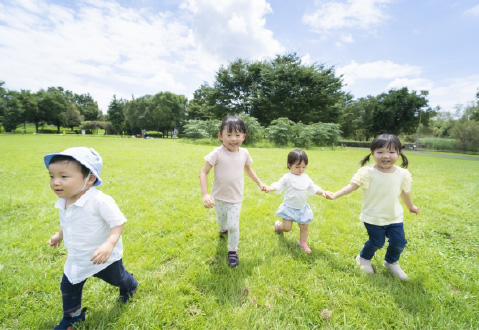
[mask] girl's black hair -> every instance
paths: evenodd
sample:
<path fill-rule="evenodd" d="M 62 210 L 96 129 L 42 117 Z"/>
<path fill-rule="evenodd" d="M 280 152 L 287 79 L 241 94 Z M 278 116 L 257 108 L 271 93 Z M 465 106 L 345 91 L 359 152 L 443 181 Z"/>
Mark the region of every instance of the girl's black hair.
<path fill-rule="evenodd" d="M 228 133 L 234 132 L 232 131 L 235 130 L 238 132 L 246 134 L 246 127 L 244 122 L 241 118 L 234 116 L 226 116 L 222 121 L 220 127 L 220 131 L 218 132 L 222 133 L 226 126 Z"/>
<path fill-rule="evenodd" d="M 289 169 L 291 165 L 295 164 L 297 161 L 299 164 L 304 161 L 305 165 L 309 164 L 308 163 L 308 158 L 307 154 L 303 151 L 299 149 L 294 149 L 288 154 L 287 163 L 287 168 Z"/>
<path fill-rule="evenodd" d="M 371 143 L 370 148 L 372 154 L 376 149 L 383 148 L 394 148 L 398 152 L 402 159 L 401 167 L 406 168 L 408 167 L 408 161 L 406 157 L 401 150 L 402 148 L 401 143 L 398 137 L 392 134 L 381 134 L 374 139 Z M 369 161 L 371 154 L 369 154 L 361 160 L 360 164 L 363 166 Z"/>
<path fill-rule="evenodd" d="M 80 166 L 83 177 L 85 178 L 90 174 L 90 170 L 89 169 L 74 158 L 70 156 L 64 155 L 56 155 L 51 158 L 49 165 L 55 163 L 63 161 L 72 161 Z"/>

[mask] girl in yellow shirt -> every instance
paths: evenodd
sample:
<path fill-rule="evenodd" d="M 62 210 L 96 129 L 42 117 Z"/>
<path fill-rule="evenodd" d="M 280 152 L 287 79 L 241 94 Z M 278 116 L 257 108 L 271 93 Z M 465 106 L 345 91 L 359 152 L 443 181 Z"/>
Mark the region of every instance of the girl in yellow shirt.
<path fill-rule="evenodd" d="M 410 194 L 412 177 L 407 169 L 408 160 L 401 150 L 401 143 L 395 135 L 389 134 L 382 134 L 375 138 L 370 146 L 370 153 L 361 162 L 361 167 L 353 177 L 350 183 L 340 190 L 334 193 L 326 193 L 328 199 L 336 199 L 362 187 L 364 200 L 360 216 L 360 220 L 364 222 L 369 238 L 356 258 L 358 264 L 365 273 L 373 274 L 374 270 L 372 267 L 371 260 L 377 250 L 383 247 L 386 237 L 390 240 L 383 264 L 395 277 L 406 280 L 407 276 L 398 263 L 401 254 L 407 243 L 405 236 L 403 224 L 403 209 L 399 201 L 400 196 L 410 212 L 418 214 L 418 208 L 414 205 Z M 363 166 L 370 160 L 370 156 L 374 157 L 375 165 Z M 402 159 L 401 167 L 395 166 L 400 155 Z"/>

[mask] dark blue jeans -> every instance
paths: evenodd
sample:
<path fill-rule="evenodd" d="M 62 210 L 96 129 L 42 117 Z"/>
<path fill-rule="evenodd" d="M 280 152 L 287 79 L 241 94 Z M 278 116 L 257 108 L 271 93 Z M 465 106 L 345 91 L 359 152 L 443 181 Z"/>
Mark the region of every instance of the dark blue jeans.
<path fill-rule="evenodd" d="M 367 223 L 364 223 L 368 233 L 369 239 L 365 244 L 360 253 L 361 257 L 368 260 L 372 259 L 376 251 L 384 246 L 386 236 L 389 240 L 389 243 L 385 257 L 386 262 L 391 263 L 397 262 L 399 259 L 401 254 L 407 243 L 404 230 L 403 223 L 399 223 L 383 226 L 372 225 Z"/>
<path fill-rule="evenodd" d="M 110 284 L 119 288 L 121 296 L 128 294 L 137 287 L 138 283 L 131 273 L 125 270 L 121 259 L 94 275 L 93 276 L 101 279 Z M 72 284 L 64 274 L 62 279 L 61 286 L 63 305 L 64 316 L 69 316 L 81 308 L 82 290 L 87 279 L 77 284 Z"/>

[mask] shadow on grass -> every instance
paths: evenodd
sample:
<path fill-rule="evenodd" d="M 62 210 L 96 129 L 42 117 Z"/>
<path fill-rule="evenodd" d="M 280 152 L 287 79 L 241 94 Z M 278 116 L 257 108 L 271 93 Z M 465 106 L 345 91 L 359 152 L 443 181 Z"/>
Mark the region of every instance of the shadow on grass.
<path fill-rule="evenodd" d="M 89 308 L 86 306 L 82 306 L 88 308 L 87 310 L 85 316 L 85 321 L 73 323 L 73 329 L 86 329 L 97 328 L 99 329 L 106 328 L 113 323 L 117 322 L 117 321 L 128 307 L 130 302 L 125 303 L 119 302 L 113 302 L 107 310 L 99 308 L 95 309 Z M 53 322 L 46 320 L 38 324 L 38 329 L 52 329 L 62 321 L 63 314 L 59 314 L 57 319 Z"/>
<path fill-rule="evenodd" d="M 203 292 L 214 295 L 219 305 L 224 305 L 239 306 L 246 302 L 249 294 L 249 289 L 245 284 L 245 279 L 251 276 L 254 268 L 261 262 L 257 259 L 251 259 L 250 256 L 242 255 L 240 251 L 238 252 L 239 258 L 239 266 L 233 269 L 228 266 L 227 259 L 227 254 L 228 248 L 227 239 L 218 239 L 215 256 L 208 259 L 209 272 L 205 272 L 198 276 L 196 280 L 196 286 Z"/>

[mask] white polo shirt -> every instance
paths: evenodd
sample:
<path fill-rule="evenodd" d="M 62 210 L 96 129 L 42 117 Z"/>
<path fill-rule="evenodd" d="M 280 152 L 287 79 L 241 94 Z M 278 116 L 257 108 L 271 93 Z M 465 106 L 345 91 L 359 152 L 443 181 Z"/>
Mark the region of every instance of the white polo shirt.
<path fill-rule="evenodd" d="M 68 252 L 68 256 L 64 268 L 64 272 L 68 279 L 72 284 L 76 284 L 99 272 L 122 258 L 123 253 L 122 240 L 121 235 L 108 260 L 105 264 L 94 264 L 90 259 L 94 253 L 107 239 L 111 228 L 121 225 L 127 221 L 125 217 L 116 204 L 113 198 L 96 189 L 92 187 L 74 203 L 65 210 L 66 199 L 62 198 L 56 202 L 55 207 L 59 209 L 60 225 L 63 231 L 63 238 L 65 246 Z"/>

